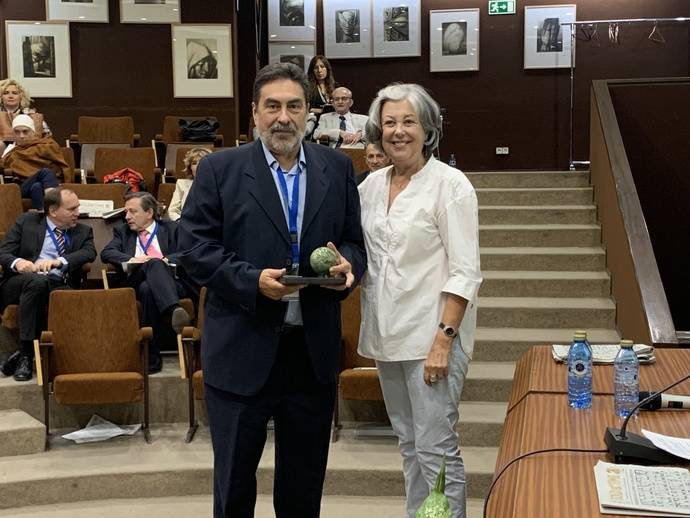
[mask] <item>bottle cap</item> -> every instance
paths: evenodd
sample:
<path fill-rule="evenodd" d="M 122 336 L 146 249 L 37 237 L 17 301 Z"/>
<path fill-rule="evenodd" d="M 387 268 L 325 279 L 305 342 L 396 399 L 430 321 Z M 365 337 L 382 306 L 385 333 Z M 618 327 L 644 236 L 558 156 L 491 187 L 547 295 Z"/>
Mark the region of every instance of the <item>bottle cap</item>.
<path fill-rule="evenodd" d="M 587 335 L 586 331 L 583 331 L 579 330 L 574 332 L 574 339 L 578 339 L 583 340 L 581 339 L 586 339 Z"/>
<path fill-rule="evenodd" d="M 623 348 L 632 348 L 633 346 L 633 341 L 631 340 L 621 340 L 620 345 Z"/>

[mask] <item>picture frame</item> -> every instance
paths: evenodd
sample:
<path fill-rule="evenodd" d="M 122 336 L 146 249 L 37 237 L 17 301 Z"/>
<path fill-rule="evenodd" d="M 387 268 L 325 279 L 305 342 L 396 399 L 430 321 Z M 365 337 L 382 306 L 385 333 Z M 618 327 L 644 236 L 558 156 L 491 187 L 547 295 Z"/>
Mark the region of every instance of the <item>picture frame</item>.
<path fill-rule="evenodd" d="M 180 4 L 180 0 L 120 0 L 120 23 L 127 23 L 154 24 L 160 23 L 165 24 L 180 23 L 181 19 L 180 15 L 181 9 Z"/>
<path fill-rule="evenodd" d="M 570 68 L 574 52 L 571 55 L 571 48 L 572 44 L 568 28 L 561 23 L 576 21 L 576 5 L 570 3 L 569 5 L 525 6 L 524 27 L 524 69 Z"/>
<path fill-rule="evenodd" d="M 274 63 L 289 62 L 301 67 L 306 74 L 310 62 L 316 54 L 316 44 L 293 42 L 295 43 L 269 43 L 269 63 Z"/>
<path fill-rule="evenodd" d="M 7 68 L 8 76 L 20 82 L 34 98 L 49 97 L 72 97 L 71 60 L 69 22 L 5 21 Z"/>
<path fill-rule="evenodd" d="M 234 96 L 234 79 L 231 28 L 230 24 L 200 24 L 196 25 L 178 24 L 172 24 L 173 93 L 175 98 L 230 98 Z"/>
<path fill-rule="evenodd" d="M 323 0 L 323 23 L 325 56 L 330 59 L 345 58 L 365 58 L 372 57 L 371 18 L 371 0 Z"/>
<path fill-rule="evenodd" d="M 82 0 L 46 0 L 46 19 L 49 21 L 63 21 L 109 23 L 109 17 L 108 0 L 92 0 L 88 1 Z"/>
<path fill-rule="evenodd" d="M 373 5 L 373 57 L 396 57 L 421 56 L 421 0 L 374 0 Z"/>
<path fill-rule="evenodd" d="M 431 10 L 429 14 L 430 51 L 430 72 L 461 71 L 479 71 L 480 14 L 480 10 L 476 8 L 465 9 Z"/>
<path fill-rule="evenodd" d="M 316 0 L 268 0 L 268 26 L 269 42 L 316 42 Z"/>

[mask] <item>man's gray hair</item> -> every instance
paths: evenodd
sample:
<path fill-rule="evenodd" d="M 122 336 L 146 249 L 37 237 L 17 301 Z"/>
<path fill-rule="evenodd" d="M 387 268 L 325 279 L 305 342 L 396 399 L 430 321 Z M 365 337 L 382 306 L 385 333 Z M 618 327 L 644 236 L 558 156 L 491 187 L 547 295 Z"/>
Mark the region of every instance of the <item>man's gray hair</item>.
<path fill-rule="evenodd" d="M 147 192 L 133 192 L 135 193 L 130 193 L 125 196 L 125 202 L 134 199 L 139 199 L 141 207 L 143 211 L 153 210 L 153 219 L 158 220 L 160 216 L 160 207 L 158 202 L 155 197 L 151 194 Z"/>
<path fill-rule="evenodd" d="M 438 146 L 442 135 L 442 123 L 440 106 L 421 85 L 409 83 L 393 83 L 380 90 L 369 108 L 369 119 L 366 125 L 366 141 L 372 143 L 381 148 L 382 128 L 381 115 L 383 107 L 386 102 L 408 100 L 414 108 L 425 135 L 423 153 L 426 158 L 430 157 Z"/>

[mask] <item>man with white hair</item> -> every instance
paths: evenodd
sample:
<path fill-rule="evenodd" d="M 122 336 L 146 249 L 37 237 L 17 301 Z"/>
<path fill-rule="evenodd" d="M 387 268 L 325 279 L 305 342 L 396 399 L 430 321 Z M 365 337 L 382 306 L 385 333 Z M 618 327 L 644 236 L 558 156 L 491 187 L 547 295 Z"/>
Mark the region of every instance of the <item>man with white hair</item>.
<path fill-rule="evenodd" d="M 348 88 L 342 87 L 338 87 L 333 92 L 333 104 L 336 111 L 321 115 L 318 125 L 313 135 L 316 141 L 322 136 L 326 135 L 329 139 L 330 146 L 336 148 L 342 147 L 359 148 L 364 148 L 365 144 L 363 135 L 366 123 L 368 119 L 367 115 L 354 114 L 350 110 L 353 104 L 352 92 Z"/>
<path fill-rule="evenodd" d="M 58 186 L 57 176 L 62 176 L 62 171 L 69 167 L 64 158 L 58 144 L 50 136 L 42 137 L 37 135 L 33 119 L 29 115 L 19 114 L 13 120 L 12 125 L 15 136 L 15 142 L 6 148 L 2 156 L 1 164 L 5 171 L 11 171 L 14 176 L 22 182 L 21 187 L 22 197 L 31 199 L 33 209 L 43 210 L 45 189 Z"/>

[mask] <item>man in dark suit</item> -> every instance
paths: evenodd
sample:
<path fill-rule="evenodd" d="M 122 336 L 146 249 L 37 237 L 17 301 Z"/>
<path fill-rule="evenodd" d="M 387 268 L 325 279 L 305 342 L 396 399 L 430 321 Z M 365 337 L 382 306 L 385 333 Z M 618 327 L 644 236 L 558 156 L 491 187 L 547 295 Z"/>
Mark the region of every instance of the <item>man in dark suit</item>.
<path fill-rule="evenodd" d="M 21 215 L 8 234 L 0 249 L 0 264 L 2 268 L 2 277 L 0 281 L 0 310 L 11 304 L 20 304 L 20 349 L 0 364 L 0 370 L 5 376 L 13 375 L 16 381 L 26 381 L 32 379 L 33 340 L 39 338 L 47 323 L 46 318 L 49 294 L 53 289 L 77 288 L 81 279 L 82 266 L 96 258 L 92 228 L 77 222 L 79 211 L 79 199 L 73 191 L 60 187 L 47 189 L 44 199 L 44 213 L 32 212 Z"/>
<path fill-rule="evenodd" d="M 149 351 L 149 372 L 154 373 L 162 370 L 162 362 L 160 354 L 161 346 L 169 342 L 176 332 L 189 323 L 189 315 L 180 305 L 180 298 L 194 292 L 193 286 L 176 277 L 177 251 L 177 223 L 170 221 L 159 220 L 159 204 L 151 194 L 144 192 L 136 192 L 125 196 L 125 222 L 115 227 L 113 231 L 113 238 L 101 252 L 102 262 L 113 264 L 123 279 L 126 275 L 125 284 L 135 289 L 142 306 L 142 325 L 153 327 L 154 335 Z"/>
<path fill-rule="evenodd" d="M 359 199 L 350 158 L 331 149 L 303 141 L 308 108 L 308 85 L 301 69 L 285 63 L 265 66 L 255 77 L 252 116 L 262 138 L 252 144 L 209 155 L 202 161 L 180 221 L 180 261 L 194 281 L 209 288 L 201 349 L 205 386 L 204 390 L 214 449 L 214 517 L 252 518 L 256 497 L 256 470 L 266 441 L 266 426 L 271 416 L 275 424 L 276 456 L 274 506 L 278 518 L 318 518 L 328 450 L 340 349 L 340 303 L 365 272 L 366 260 L 361 229 Z M 338 290 L 317 286 L 287 286 L 279 281 L 286 272 L 297 270 L 302 276 L 315 276 L 308 260 L 313 249 L 327 244 L 336 251 L 339 263 L 329 271 L 346 279 Z"/>

